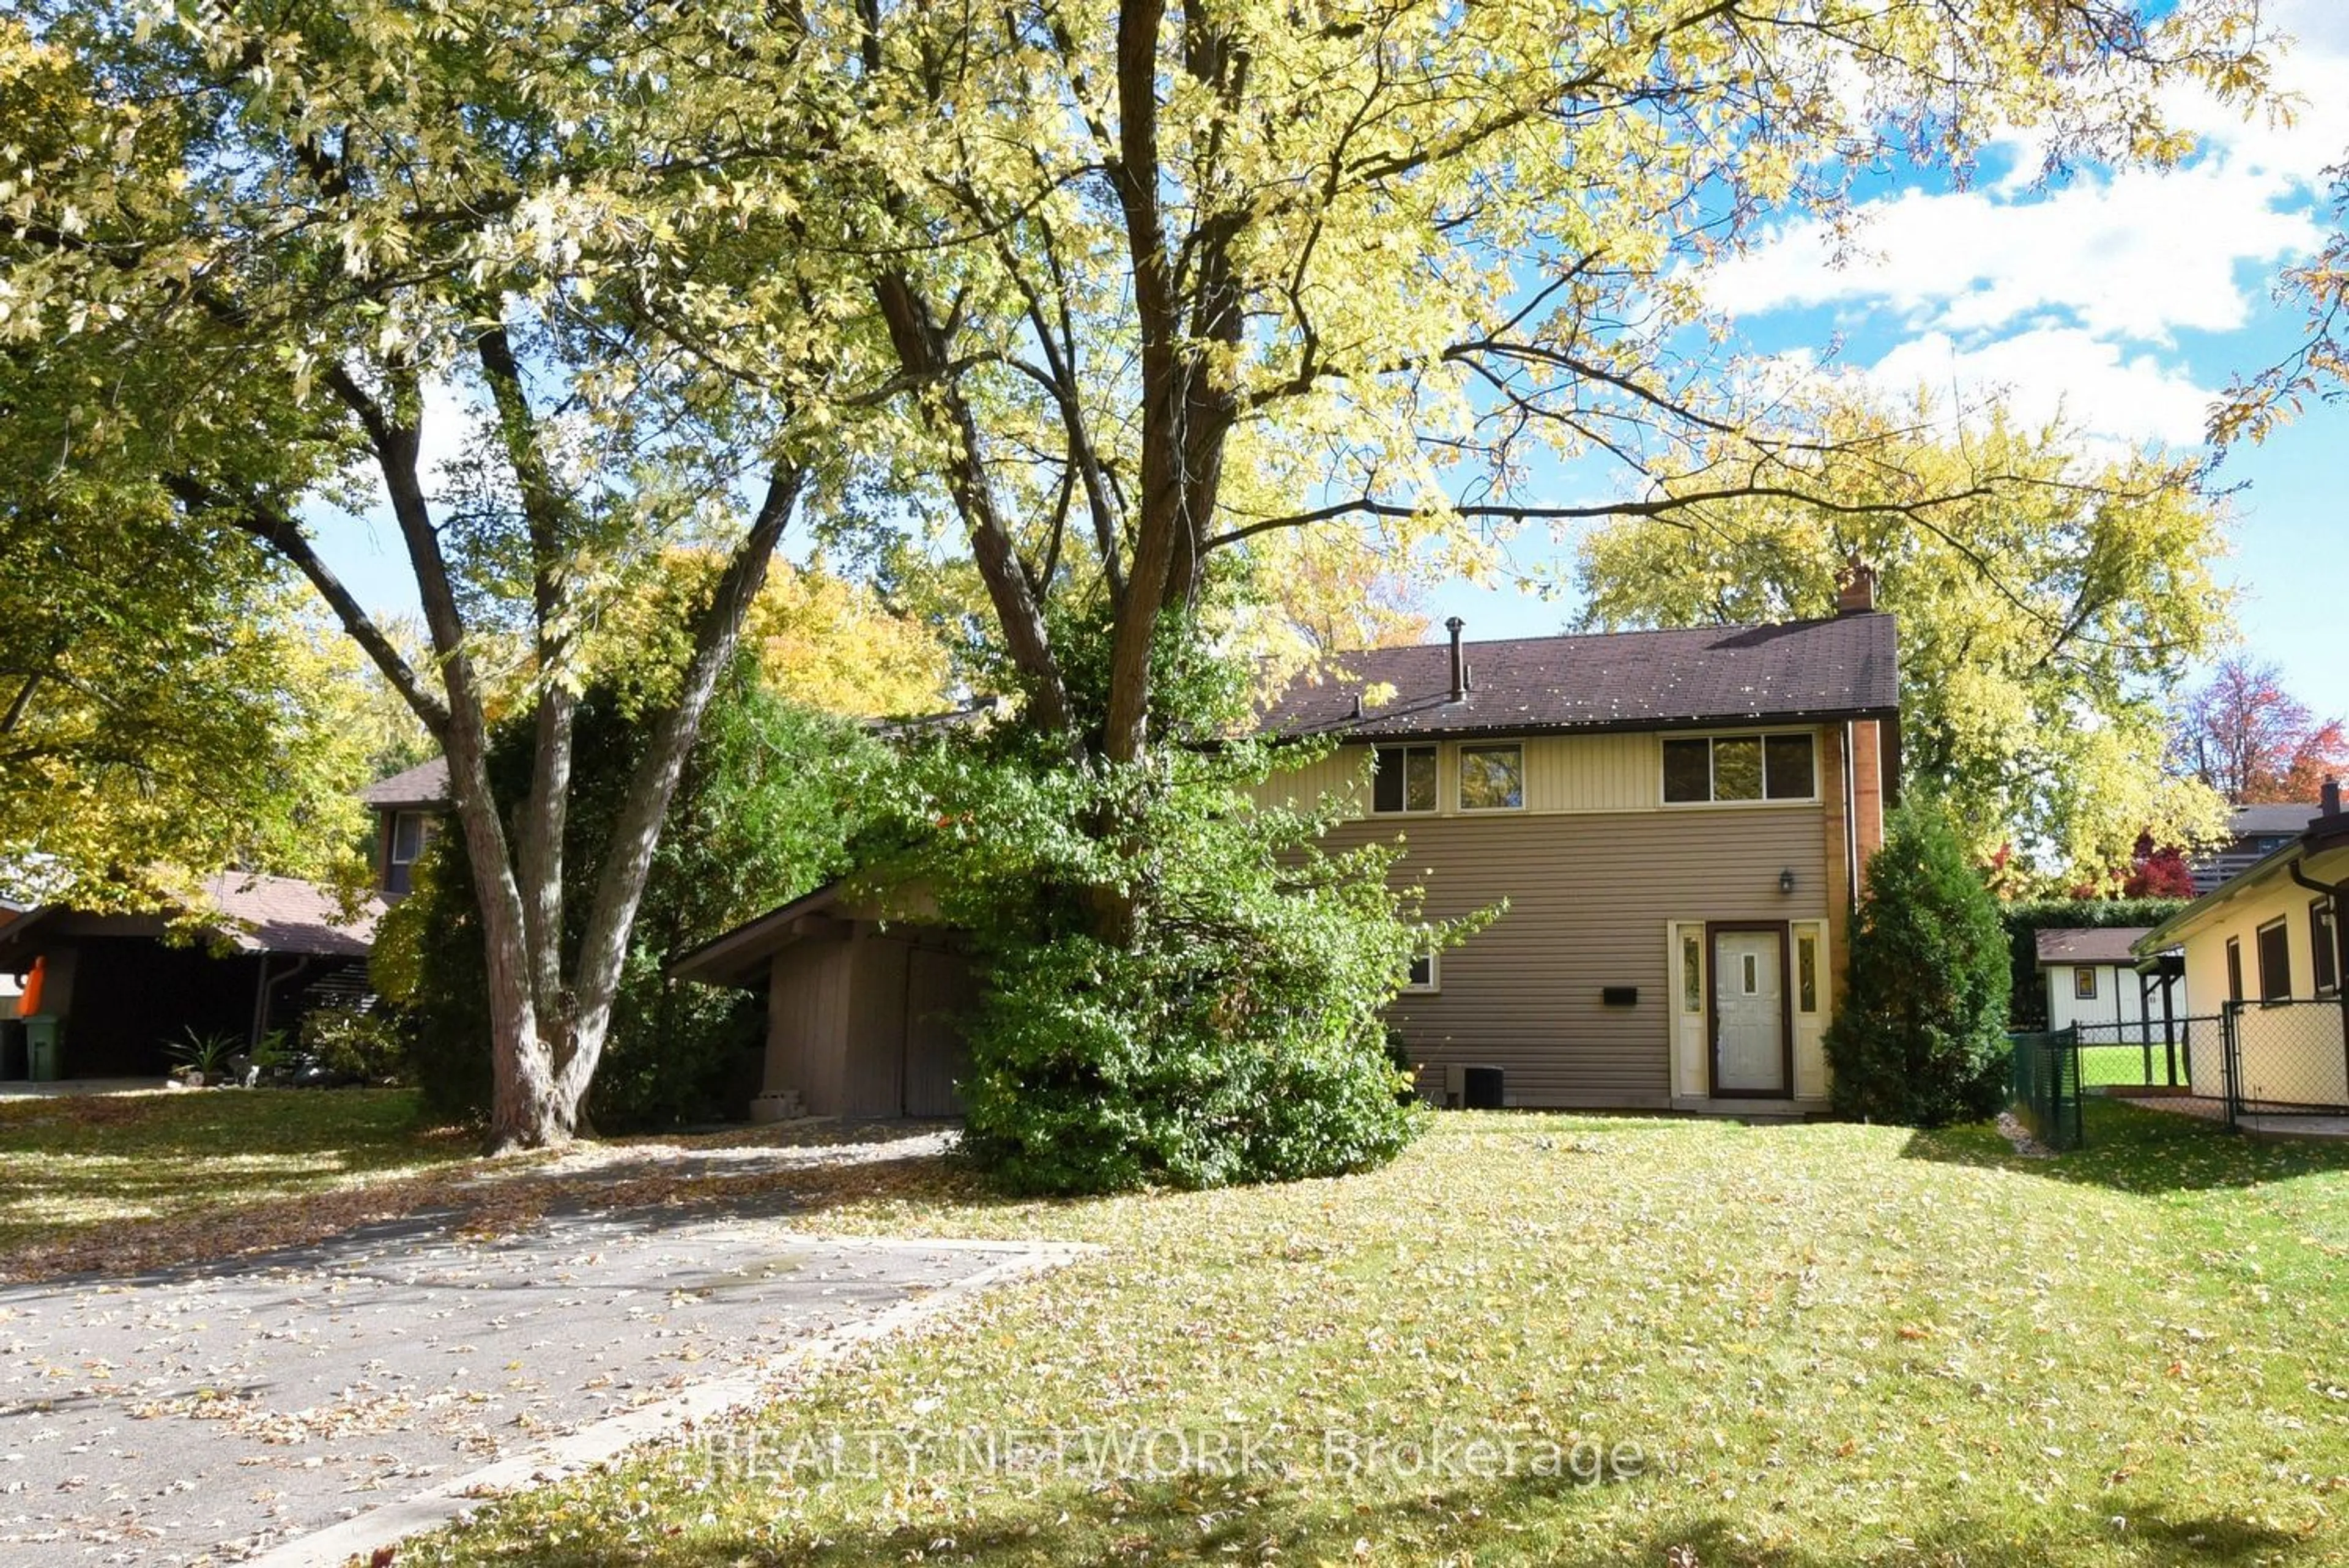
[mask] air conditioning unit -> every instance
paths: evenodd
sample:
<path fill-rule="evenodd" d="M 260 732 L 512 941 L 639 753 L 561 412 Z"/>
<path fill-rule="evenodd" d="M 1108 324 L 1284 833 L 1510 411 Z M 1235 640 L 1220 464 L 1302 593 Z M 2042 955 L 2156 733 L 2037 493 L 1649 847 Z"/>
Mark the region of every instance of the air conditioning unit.
<path fill-rule="evenodd" d="M 1444 1105 L 1449 1108 L 1497 1109 L 1505 1108 L 1504 1071 L 1499 1065 L 1447 1064 L 1444 1068 Z"/>

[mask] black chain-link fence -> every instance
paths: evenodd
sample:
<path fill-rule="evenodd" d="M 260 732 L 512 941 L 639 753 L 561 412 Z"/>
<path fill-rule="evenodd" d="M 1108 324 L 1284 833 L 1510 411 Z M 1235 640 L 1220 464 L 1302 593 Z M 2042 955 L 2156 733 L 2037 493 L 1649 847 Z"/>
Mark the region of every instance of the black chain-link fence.
<path fill-rule="evenodd" d="M 2077 1030 L 2069 1030 L 2011 1034 L 2011 1102 L 2015 1116 L 2039 1142 L 2059 1151 L 2080 1147 L 2083 1142 L 2081 1059 Z"/>
<path fill-rule="evenodd" d="M 2343 1001 L 2336 999 L 2230 1002 L 2224 1014 L 2224 1090 L 2229 1125 L 2241 1127 L 2249 1117 L 2349 1116 L 2349 1035 Z"/>

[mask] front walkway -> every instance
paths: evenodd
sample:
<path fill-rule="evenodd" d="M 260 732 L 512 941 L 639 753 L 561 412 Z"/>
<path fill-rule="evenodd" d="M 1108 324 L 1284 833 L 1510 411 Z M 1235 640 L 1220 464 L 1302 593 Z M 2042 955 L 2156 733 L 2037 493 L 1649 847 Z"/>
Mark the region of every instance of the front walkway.
<path fill-rule="evenodd" d="M 1072 1249 L 1001 1243 L 835 1240 L 801 1232 L 771 1203 L 564 1214 L 520 1235 L 486 1240 L 450 1232 L 447 1216 L 418 1216 L 235 1265 L 0 1288 L 0 1565 L 177 1563 L 208 1552 L 222 1561 L 336 1562 L 453 1517 L 468 1497 L 557 1474 L 771 1393 L 778 1377 L 926 1315 L 998 1281 L 1066 1260 Z"/>

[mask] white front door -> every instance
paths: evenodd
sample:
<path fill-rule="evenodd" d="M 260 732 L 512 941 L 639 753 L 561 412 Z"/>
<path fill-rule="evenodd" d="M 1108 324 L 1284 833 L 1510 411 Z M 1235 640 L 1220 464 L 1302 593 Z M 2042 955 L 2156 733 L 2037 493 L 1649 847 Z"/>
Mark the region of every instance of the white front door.
<path fill-rule="evenodd" d="M 1723 930 L 1715 933 L 1713 971 L 1716 1027 L 1713 1089 L 1718 1092 L 1773 1095 L 1786 1094 L 1783 934 L 1775 930 Z"/>

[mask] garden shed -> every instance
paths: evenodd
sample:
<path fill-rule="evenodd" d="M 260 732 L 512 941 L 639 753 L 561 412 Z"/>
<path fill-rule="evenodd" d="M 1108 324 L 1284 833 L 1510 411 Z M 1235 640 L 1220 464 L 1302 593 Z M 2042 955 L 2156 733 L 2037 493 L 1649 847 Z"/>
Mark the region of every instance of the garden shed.
<path fill-rule="evenodd" d="M 956 1086 L 968 1063 L 959 1021 L 977 997 L 962 933 L 942 923 L 919 897 L 894 896 L 887 906 L 833 883 L 769 912 L 685 955 L 668 967 L 672 977 L 765 992 L 767 1013 L 763 1085 L 754 1110 L 763 1120 L 800 1114 L 859 1117 L 954 1117 L 963 1111 Z"/>

